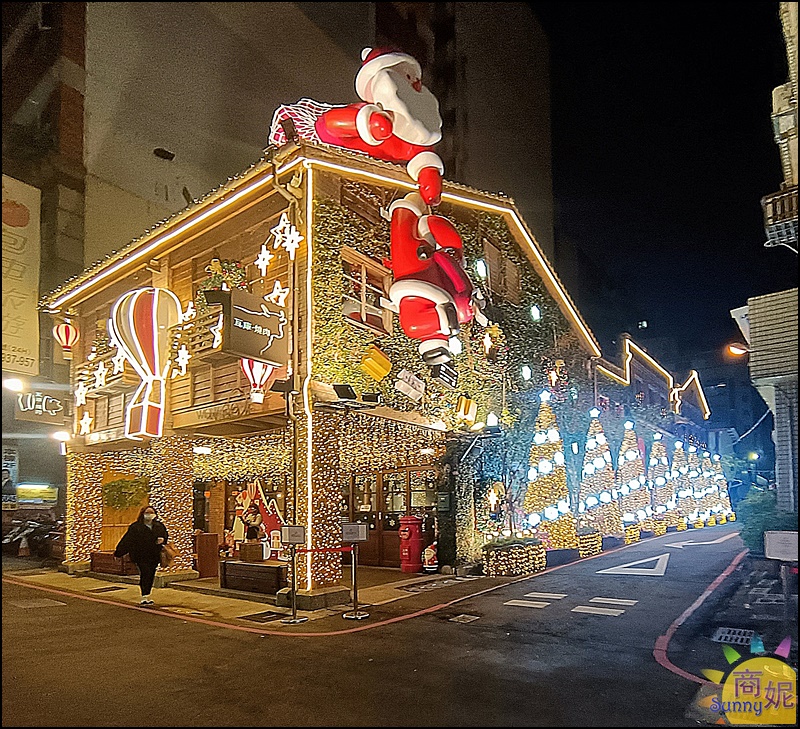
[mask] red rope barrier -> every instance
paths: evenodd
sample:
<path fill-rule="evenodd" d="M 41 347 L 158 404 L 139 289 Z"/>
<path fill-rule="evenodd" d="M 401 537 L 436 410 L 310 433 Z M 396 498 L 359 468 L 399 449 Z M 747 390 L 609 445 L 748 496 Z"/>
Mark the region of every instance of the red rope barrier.
<path fill-rule="evenodd" d="M 351 552 L 353 547 L 341 547 L 339 548 L 315 548 L 309 549 L 303 548 L 295 550 L 298 553 L 306 553 L 310 552 L 314 553 L 333 552 Z"/>

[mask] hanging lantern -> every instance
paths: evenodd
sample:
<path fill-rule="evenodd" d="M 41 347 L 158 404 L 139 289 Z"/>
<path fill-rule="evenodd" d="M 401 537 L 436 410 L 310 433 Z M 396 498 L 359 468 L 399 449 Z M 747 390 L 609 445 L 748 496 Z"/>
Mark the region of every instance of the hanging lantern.
<path fill-rule="evenodd" d="M 182 310 L 178 298 L 169 289 L 146 287 L 125 293 L 113 306 L 110 321 L 112 336 L 118 343 L 120 350 L 142 380 L 127 408 L 125 430 L 126 437 L 137 440 L 147 437 L 161 437 L 165 411 L 165 384 L 171 365 L 171 328 L 180 323 Z"/>
<path fill-rule="evenodd" d="M 78 328 L 67 320 L 63 323 L 56 325 L 53 329 L 53 335 L 57 342 L 62 346 L 64 360 L 72 360 L 72 347 L 78 342 L 80 335 Z"/>
<path fill-rule="evenodd" d="M 270 376 L 275 368 L 272 366 L 260 361 L 241 357 L 240 362 L 241 367 L 251 386 L 250 397 L 251 401 L 257 403 L 263 403 L 264 399 L 264 388 Z"/>
<path fill-rule="evenodd" d="M 370 345 L 361 360 L 360 367 L 363 371 L 377 381 L 381 381 L 391 370 L 392 364 L 388 357 L 375 345 Z"/>

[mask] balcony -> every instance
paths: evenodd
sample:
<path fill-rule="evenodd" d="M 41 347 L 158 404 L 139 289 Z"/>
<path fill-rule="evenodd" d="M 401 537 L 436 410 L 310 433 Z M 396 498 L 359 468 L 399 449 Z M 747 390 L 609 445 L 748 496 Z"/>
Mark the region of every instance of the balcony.
<path fill-rule="evenodd" d="M 797 185 L 763 197 L 761 202 L 764 213 L 764 221 L 767 240 L 764 247 L 773 247 L 781 245 L 785 245 L 796 252 L 798 239 L 797 230 L 798 211 L 797 194 Z"/>

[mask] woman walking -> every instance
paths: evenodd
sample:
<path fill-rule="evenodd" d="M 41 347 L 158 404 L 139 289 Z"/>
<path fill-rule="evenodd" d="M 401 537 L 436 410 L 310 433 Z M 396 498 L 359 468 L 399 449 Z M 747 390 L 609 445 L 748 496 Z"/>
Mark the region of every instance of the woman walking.
<path fill-rule="evenodd" d="M 141 605 L 154 605 L 151 595 L 156 569 L 160 563 L 160 554 L 163 546 L 168 540 L 168 533 L 166 527 L 157 517 L 155 509 L 151 506 L 145 506 L 141 511 L 136 521 L 129 526 L 127 531 L 118 544 L 114 553 L 116 557 L 122 558 L 126 554 L 130 554 L 131 561 L 135 562 L 140 574 Z"/>

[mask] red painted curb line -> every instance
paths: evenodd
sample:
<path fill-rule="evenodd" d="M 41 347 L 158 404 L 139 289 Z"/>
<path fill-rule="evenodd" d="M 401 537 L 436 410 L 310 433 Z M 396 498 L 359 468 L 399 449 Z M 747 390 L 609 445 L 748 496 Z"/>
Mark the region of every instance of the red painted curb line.
<path fill-rule="evenodd" d="M 694 675 L 676 666 L 669 660 L 667 653 L 670 641 L 676 631 L 722 583 L 733 571 L 749 550 L 745 549 L 736 556 L 728 566 L 706 589 L 669 627 L 665 635 L 659 636 L 655 644 L 653 652 L 654 657 L 658 663 L 672 672 L 691 681 L 704 685 L 718 685 L 711 681 Z"/>

